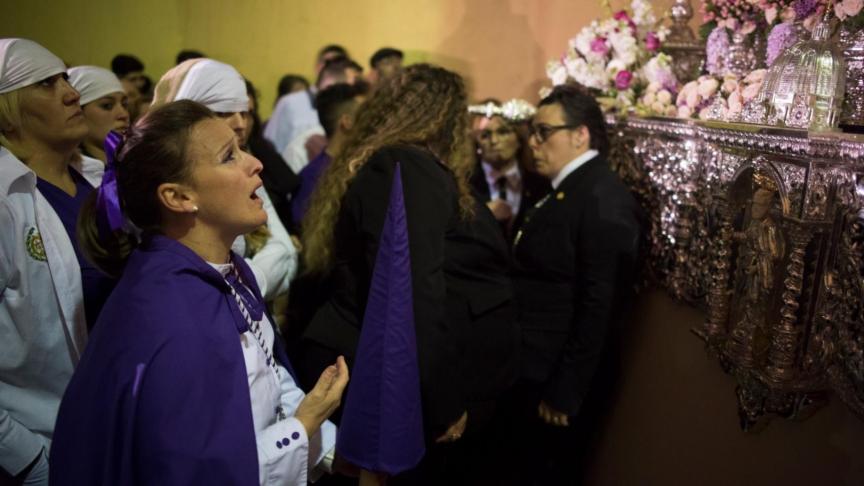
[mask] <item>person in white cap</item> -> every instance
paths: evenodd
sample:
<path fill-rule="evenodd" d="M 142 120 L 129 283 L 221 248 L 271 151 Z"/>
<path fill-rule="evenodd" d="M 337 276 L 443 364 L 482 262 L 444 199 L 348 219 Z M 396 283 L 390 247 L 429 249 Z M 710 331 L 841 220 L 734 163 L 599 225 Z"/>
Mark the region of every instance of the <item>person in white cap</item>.
<path fill-rule="evenodd" d="M 48 186 L 71 201 L 85 188 L 93 189 L 69 166 L 72 155 L 88 132 L 76 89 L 67 82 L 65 65 L 59 58 L 37 43 L 26 39 L 0 38 L 0 229 L 0 379 L 0 483 L 48 484 L 48 465 L 47 458 L 60 400 L 83 350 L 87 337 L 81 266 L 76 256 L 76 243 L 68 231 L 68 223 L 75 218 L 60 215 L 42 189 Z M 66 216 L 74 214 L 74 204 L 63 207 Z"/>
<path fill-rule="evenodd" d="M 160 79 L 155 88 L 152 109 L 173 101 L 186 99 L 200 103 L 215 112 L 225 120 L 235 133 L 239 144 L 243 144 L 248 120 L 245 115 L 249 109 L 249 102 L 244 79 L 236 69 L 228 64 L 205 58 L 197 58 L 185 61 L 170 70 Z M 255 193 L 263 200 L 268 217 L 266 226 L 237 240 L 233 249 L 239 254 L 245 256 L 266 301 L 271 301 L 276 297 L 286 292 L 297 268 L 297 251 L 266 192 L 263 187 Z"/>
<path fill-rule="evenodd" d="M 130 115 L 128 109 L 128 99 L 120 82 L 116 75 L 110 70 L 95 66 L 78 66 L 68 69 L 69 83 L 80 93 L 80 102 L 88 128 L 88 135 L 82 144 L 82 153 L 106 163 L 106 156 L 104 150 L 104 141 L 109 131 L 113 130 L 124 135 L 130 124 Z"/>

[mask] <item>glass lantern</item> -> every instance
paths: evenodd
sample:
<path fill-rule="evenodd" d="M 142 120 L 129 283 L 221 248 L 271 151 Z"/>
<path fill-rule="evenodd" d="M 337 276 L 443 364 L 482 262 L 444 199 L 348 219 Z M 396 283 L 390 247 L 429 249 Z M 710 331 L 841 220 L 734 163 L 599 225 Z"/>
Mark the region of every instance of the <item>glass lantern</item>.
<path fill-rule="evenodd" d="M 816 131 L 827 131 L 836 129 L 839 122 L 845 88 L 845 69 L 844 58 L 838 46 L 831 42 L 830 8 L 825 17 L 814 27 L 811 39 L 798 42 L 776 60 L 765 80 L 765 99 L 768 105 L 767 123 Z"/>

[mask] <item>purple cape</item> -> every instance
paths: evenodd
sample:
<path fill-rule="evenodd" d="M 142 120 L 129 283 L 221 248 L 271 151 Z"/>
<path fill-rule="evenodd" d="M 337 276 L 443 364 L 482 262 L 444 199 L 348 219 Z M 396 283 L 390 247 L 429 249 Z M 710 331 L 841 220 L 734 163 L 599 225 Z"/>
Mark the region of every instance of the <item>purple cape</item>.
<path fill-rule="evenodd" d="M 221 275 L 190 249 L 171 239 L 153 235 L 132 253 L 120 281 L 105 305 L 60 406 L 50 456 L 50 481 L 52 485 L 76 484 L 99 485 L 152 484 L 157 485 L 206 484 L 259 485 L 257 451 L 246 371 L 239 336 L 248 327 Z M 262 296 L 245 261 L 232 253 L 231 258 L 257 299 Z M 273 354 L 290 370 L 278 334 Z"/>

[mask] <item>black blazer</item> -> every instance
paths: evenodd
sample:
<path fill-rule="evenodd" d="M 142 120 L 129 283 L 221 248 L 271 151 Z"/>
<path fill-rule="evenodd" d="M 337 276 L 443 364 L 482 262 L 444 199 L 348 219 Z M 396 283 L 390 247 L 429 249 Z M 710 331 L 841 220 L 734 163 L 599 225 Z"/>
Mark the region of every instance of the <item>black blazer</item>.
<path fill-rule="evenodd" d="M 478 204 L 474 220 L 460 218 L 457 188 L 452 173 L 425 150 L 409 146 L 392 146 L 377 151 L 359 171 L 346 192 L 335 228 L 334 266 L 326 284 L 327 298 L 303 331 L 303 337 L 347 357 L 353 361 L 386 212 L 396 163 L 400 163 L 409 236 L 415 321 L 424 417 L 429 441 L 438 436 L 467 409 L 469 403 L 499 394 L 514 381 L 518 373 L 517 355 L 519 335 L 512 309 L 513 290 L 508 275 L 509 255 L 507 246 L 490 211 Z"/>
<path fill-rule="evenodd" d="M 511 225 L 499 225 L 508 242 L 512 243 L 514 237 L 518 230 L 522 226 L 526 213 L 542 198 L 550 191 L 551 187 L 548 180 L 538 174 L 519 168 L 522 181 L 522 190 L 520 207 Z M 478 199 L 485 204 L 491 200 L 491 196 L 482 163 L 478 161 L 471 176 L 469 181 Z"/>
<path fill-rule="evenodd" d="M 543 400 L 555 409 L 575 416 L 589 391 L 605 349 L 610 331 L 626 305 L 634 280 L 640 235 L 640 209 L 630 193 L 601 157 L 595 157 L 573 172 L 528 215 L 514 243 L 514 278 L 522 336 L 522 372 L 524 379 L 542 385 Z"/>
<path fill-rule="evenodd" d="M 286 228 L 292 228 L 292 221 L 290 207 L 290 195 L 299 187 L 300 181 L 299 175 L 295 174 L 282 157 L 275 149 L 270 142 L 259 135 L 252 134 L 248 142 L 249 152 L 261 161 L 263 168 L 260 175 L 264 187 L 268 194 L 281 221 Z"/>

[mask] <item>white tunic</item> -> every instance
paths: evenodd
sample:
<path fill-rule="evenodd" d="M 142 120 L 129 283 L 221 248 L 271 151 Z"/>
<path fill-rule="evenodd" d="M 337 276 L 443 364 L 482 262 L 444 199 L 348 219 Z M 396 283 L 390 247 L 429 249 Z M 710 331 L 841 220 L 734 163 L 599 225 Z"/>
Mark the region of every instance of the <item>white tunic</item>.
<path fill-rule="evenodd" d="M 17 474 L 33 460 L 43 447 L 48 452 L 60 401 L 86 343 L 86 329 L 80 268 L 71 242 L 60 219 L 36 187 L 37 176 L 5 148 L 0 147 L 0 467 L 12 474 Z"/>
<path fill-rule="evenodd" d="M 293 416 L 305 395 L 282 365 L 277 366 L 278 374 L 267 362 L 267 356 L 251 329 L 240 336 L 249 385 L 258 454 L 259 480 L 262 485 L 305 485 L 311 473 L 317 466 L 328 471 L 334 452 L 336 436 L 336 426 L 327 420 L 311 439 L 307 437 L 304 426 Z M 264 345 L 272 352 L 275 335 L 271 324 L 266 314 L 260 324 Z M 234 270 L 232 264 L 210 264 L 224 275 Z"/>

